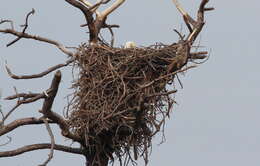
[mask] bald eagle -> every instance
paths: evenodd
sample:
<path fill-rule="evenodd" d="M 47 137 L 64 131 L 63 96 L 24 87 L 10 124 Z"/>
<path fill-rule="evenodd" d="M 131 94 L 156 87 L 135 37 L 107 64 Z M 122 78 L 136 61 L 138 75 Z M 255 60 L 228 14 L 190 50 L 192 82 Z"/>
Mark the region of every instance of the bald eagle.
<path fill-rule="evenodd" d="M 127 41 L 129 42 L 126 42 L 124 48 L 135 48 L 136 46 L 137 45 L 133 42 L 131 41 Z"/>

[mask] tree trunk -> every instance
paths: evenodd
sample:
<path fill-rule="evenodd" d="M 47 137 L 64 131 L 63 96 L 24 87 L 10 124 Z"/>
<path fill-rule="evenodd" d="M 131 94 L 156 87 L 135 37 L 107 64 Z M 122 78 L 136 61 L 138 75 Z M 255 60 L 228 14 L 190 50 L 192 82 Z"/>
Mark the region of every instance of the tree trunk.
<path fill-rule="evenodd" d="M 98 154 L 94 153 L 92 153 L 90 154 L 84 157 L 86 157 L 86 166 L 108 166 L 108 163 L 109 159 L 106 155 L 102 153 Z"/>

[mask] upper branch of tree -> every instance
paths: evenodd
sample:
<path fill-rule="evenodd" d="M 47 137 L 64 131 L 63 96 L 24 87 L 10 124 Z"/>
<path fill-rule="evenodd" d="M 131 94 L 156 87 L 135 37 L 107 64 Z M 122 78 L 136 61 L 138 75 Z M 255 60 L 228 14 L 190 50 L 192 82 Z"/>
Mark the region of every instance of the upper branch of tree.
<path fill-rule="evenodd" d="M 125 0 L 117 0 L 109 7 L 102 12 L 98 12 L 97 9 L 98 9 L 100 5 L 105 4 L 111 1 L 112 0 L 101 0 L 95 4 L 93 5 L 89 2 L 86 0 L 64 0 L 73 6 L 81 10 L 83 13 L 87 22 L 88 23 L 83 26 L 87 25 L 89 30 L 89 42 L 94 45 L 98 44 L 99 38 L 99 36 L 98 38 L 101 29 L 103 28 L 112 28 L 115 26 L 110 26 L 108 27 L 105 22 L 108 15 L 118 8 L 119 6 L 125 2 Z M 93 14 L 96 14 L 96 18 L 94 20 Z M 112 39 L 113 37 L 113 33 L 110 34 L 112 34 Z M 113 38 L 112 41 L 110 42 L 113 42 Z M 111 33 L 111 29 L 110 30 Z"/>
<path fill-rule="evenodd" d="M 22 31 L 22 33 L 26 33 L 25 32 L 28 27 L 28 21 L 31 14 L 32 16 L 35 12 L 35 11 L 33 8 L 32 11 L 29 12 L 26 16 L 25 24 L 20 26 L 24 27 Z M 11 42 L 7 44 L 7 47 L 11 46 L 13 44 L 22 38 L 23 37 L 18 36 L 20 37 L 18 37 L 14 40 Z"/>
<path fill-rule="evenodd" d="M 187 41 L 191 43 L 192 44 L 194 42 L 201 31 L 205 23 L 204 22 L 204 15 L 205 11 L 215 10 L 213 9 L 215 8 L 207 8 L 205 7 L 209 0 L 203 0 L 201 1 L 199 9 L 197 13 L 197 20 L 194 20 L 181 6 L 178 1 L 179 0 L 173 0 L 173 4 L 174 3 L 176 7 L 182 15 L 187 26 L 190 31 L 190 33 L 188 37 L 187 36 Z"/>
<path fill-rule="evenodd" d="M 38 144 L 28 145 L 14 150 L 8 151 L 0 152 L 0 157 L 11 157 L 16 156 L 22 154 L 26 152 L 35 151 L 33 150 L 49 149 L 51 148 L 51 144 L 47 143 L 41 143 L 43 144 Z M 78 148 L 74 148 L 61 145 L 54 144 L 54 150 L 56 150 L 70 153 L 77 154 L 82 154 L 82 155 L 86 153 L 83 149 Z"/>

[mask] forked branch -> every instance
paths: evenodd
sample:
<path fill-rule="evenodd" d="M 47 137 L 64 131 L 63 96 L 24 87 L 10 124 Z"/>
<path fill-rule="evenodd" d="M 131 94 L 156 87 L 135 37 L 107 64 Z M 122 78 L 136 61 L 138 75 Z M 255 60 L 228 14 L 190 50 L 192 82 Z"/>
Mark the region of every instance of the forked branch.
<path fill-rule="evenodd" d="M 125 0 L 117 0 L 109 7 L 103 11 L 101 12 L 97 11 L 99 7 L 103 4 L 106 4 L 112 0 L 100 0 L 95 4 L 94 5 L 88 1 L 86 0 L 64 0 L 73 6 L 81 10 L 83 13 L 86 19 L 87 23 L 83 25 L 83 26 L 87 25 L 89 30 L 89 42 L 91 45 L 95 45 L 98 44 L 99 38 L 99 34 L 101 29 L 103 28 L 107 28 L 109 27 L 110 32 L 111 32 L 111 28 L 115 27 L 119 27 L 117 26 L 109 26 L 106 23 L 107 16 L 117 9 L 117 8 L 125 2 Z M 93 14 L 96 14 L 95 20 L 94 18 Z M 113 42 L 113 34 L 111 33 L 112 35 L 112 44 Z"/>
<path fill-rule="evenodd" d="M 186 40 L 192 44 L 194 42 L 201 31 L 205 23 L 204 20 L 204 15 L 205 11 L 215 10 L 213 9 L 215 8 L 207 8 L 205 7 L 209 0 L 203 0 L 201 1 L 199 9 L 197 15 L 197 20 L 194 20 L 181 6 L 178 1 L 179 0 L 172 0 L 178 10 L 182 15 L 187 26 L 190 31 L 190 33 Z"/>

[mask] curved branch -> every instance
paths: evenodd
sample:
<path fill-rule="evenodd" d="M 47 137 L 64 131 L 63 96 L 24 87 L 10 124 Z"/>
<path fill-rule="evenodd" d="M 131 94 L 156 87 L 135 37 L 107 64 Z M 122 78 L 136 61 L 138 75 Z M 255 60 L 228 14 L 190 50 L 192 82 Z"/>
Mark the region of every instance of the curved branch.
<path fill-rule="evenodd" d="M 38 119 L 34 117 L 28 117 L 30 118 L 26 118 L 18 119 L 14 121 L 7 125 L 1 126 L 0 131 L 0 136 L 1 136 L 12 131 L 13 130 L 21 126 L 30 125 L 42 124 L 45 122 L 41 119 Z M 53 121 L 49 120 L 48 123 L 53 123 Z"/>
<path fill-rule="evenodd" d="M 13 35 L 21 38 L 32 39 L 43 42 L 48 43 L 54 45 L 64 53 L 70 56 L 71 56 L 75 55 L 63 45 L 60 43 L 56 41 L 43 37 L 34 35 L 29 35 L 31 34 L 16 31 L 12 29 L 0 29 L 1 34 L 2 33 L 11 34 Z"/>
<path fill-rule="evenodd" d="M 28 79 L 39 78 L 44 76 L 60 68 L 67 66 L 75 60 L 75 57 L 72 58 L 66 61 L 66 63 L 62 64 L 54 65 L 56 66 L 51 67 L 45 71 L 42 72 L 37 74 L 29 75 L 21 75 L 19 76 L 12 73 L 10 69 L 7 65 L 7 63 L 5 66 L 8 74 L 11 78 L 16 79 Z"/>
<path fill-rule="evenodd" d="M 15 156 L 28 152 L 38 150 L 45 149 L 49 149 L 51 148 L 51 144 L 47 143 L 43 143 L 41 144 L 34 144 L 25 146 L 14 150 L 8 151 L 6 151 L 0 152 L 0 157 L 11 157 Z M 85 153 L 86 152 L 82 149 L 78 148 L 74 148 L 62 145 L 59 145 L 55 144 L 54 146 L 54 150 L 56 150 L 71 153 L 76 154 L 80 154 L 84 155 Z"/>

